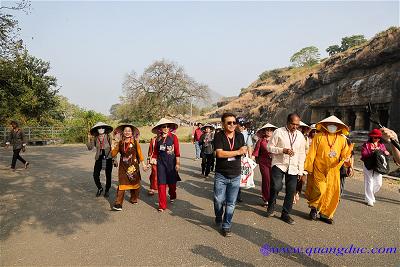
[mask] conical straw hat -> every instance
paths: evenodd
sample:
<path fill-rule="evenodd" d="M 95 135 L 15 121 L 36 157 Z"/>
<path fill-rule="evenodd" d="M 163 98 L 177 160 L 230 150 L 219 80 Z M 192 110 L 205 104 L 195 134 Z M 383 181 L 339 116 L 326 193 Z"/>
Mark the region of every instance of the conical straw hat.
<path fill-rule="evenodd" d="M 123 132 L 125 127 L 130 127 L 132 130 L 132 136 L 136 138 L 137 137 L 139 136 L 140 132 L 138 128 L 131 124 L 127 123 L 123 124 L 122 124 L 118 126 L 115 130 L 115 132 L 119 132 L 121 133 Z"/>
<path fill-rule="evenodd" d="M 91 128 L 90 133 L 90 134 L 94 136 L 94 135 L 98 135 L 97 129 L 100 128 L 104 128 L 105 130 L 105 134 L 108 134 L 112 132 L 113 128 L 113 127 L 103 122 L 98 122 Z"/>
<path fill-rule="evenodd" d="M 173 121 L 170 120 L 165 118 L 162 118 L 152 129 L 152 133 L 157 134 L 158 134 L 157 130 L 159 126 L 166 124 L 168 124 L 169 125 L 171 130 L 176 130 L 178 128 L 178 124 Z"/>
<path fill-rule="evenodd" d="M 275 126 L 269 123 L 268 123 L 264 125 L 256 131 L 257 136 L 261 130 L 269 128 L 277 129 L 278 127 Z"/>
<path fill-rule="evenodd" d="M 206 127 L 212 128 L 211 129 L 212 131 L 215 130 L 215 126 L 211 124 L 208 123 L 201 127 L 201 130 L 204 131 Z"/>
<path fill-rule="evenodd" d="M 333 115 L 329 117 L 324 119 L 316 124 L 316 129 L 321 132 L 321 128 L 327 129 L 325 127 L 325 125 L 332 123 L 336 124 L 337 125 L 339 130 L 342 130 L 342 133 L 346 135 L 350 134 L 349 133 L 349 129 L 348 126 L 335 116 Z"/>
<path fill-rule="evenodd" d="M 298 126 L 303 127 L 312 128 L 310 126 L 301 121 L 300 122 L 300 125 Z"/>

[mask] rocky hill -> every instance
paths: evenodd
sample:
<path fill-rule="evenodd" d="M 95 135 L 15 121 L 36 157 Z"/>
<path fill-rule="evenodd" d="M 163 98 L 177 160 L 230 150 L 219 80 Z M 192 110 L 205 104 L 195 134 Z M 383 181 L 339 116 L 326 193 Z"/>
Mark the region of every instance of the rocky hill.
<path fill-rule="evenodd" d="M 217 109 L 206 115 L 210 118 L 219 117 L 223 112 L 228 111 L 252 118 L 257 125 L 269 122 L 279 125 L 283 125 L 288 113 L 296 111 L 302 116 L 302 120 L 309 123 L 318 121 L 330 115 L 334 114 L 343 120 L 355 130 L 367 130 L 373 127 L 368 121 L 365 106 L 370 102 L 377 112 L 382 123 L 400 132 L 400 28 L 393 27 L 380 33 L 366 43 L 325 59 L 321 63 L 310 68 L 297 68 L 289 67 L 265 72 L 255 81 L 242 91 L 240 95 L 227 101 L 219 101 Z"/>

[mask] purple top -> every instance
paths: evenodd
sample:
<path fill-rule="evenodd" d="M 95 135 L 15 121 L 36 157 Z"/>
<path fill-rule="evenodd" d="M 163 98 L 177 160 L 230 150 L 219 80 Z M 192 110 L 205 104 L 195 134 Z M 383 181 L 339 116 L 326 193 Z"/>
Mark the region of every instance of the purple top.
<path fill-rule="evenodd" d="M 372 155 L 374 150 L 372 149 L 375 145 L 373 143 L 367 142 L 362 145 L 361 154 L 361 160 L 363 160 L 363 161 L 367 158 L 368 158 Z M 387 151 L 385 145 L 379 142 L 377 148 L 375 149 L 379 149 L 383 151 Z"/>

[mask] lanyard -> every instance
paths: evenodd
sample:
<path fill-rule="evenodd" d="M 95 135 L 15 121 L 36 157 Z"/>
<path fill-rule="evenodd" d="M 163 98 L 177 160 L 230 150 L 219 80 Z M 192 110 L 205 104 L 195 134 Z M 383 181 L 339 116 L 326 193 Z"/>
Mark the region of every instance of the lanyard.
<path fill-rule="evenodd" d="M 293 145 L 295 142 L 297 138 L 297 131 L 295 134 L 291 134 L 289 130 L 289 129 L 286 128 L 286 129 L 288 132 L 289 138 L 291 149 L 293 149 Z"/>
<path fill-rule="evenodd" d="M 225 132 L 225 135 L 228 141 L 230 147 L 230 151 L 233 151 L 235 142 L 235 132 L 232 139 L 232 143 L 231 143 L 229 138 L 226 134 Z"/>
<path fill-rule="evenodd" d="M 131 138 L 129 138 L 129 142 L 125 142 L 124 140 L 124 153 L 126 154 L 131 144 Z M 128 144 L 128 146 L 125 145 Z"/>
<path fill-rule="evenodd" d="M 100 137 L 98 137 L 98 140 L 100 144 L 100 149 L 104 149 L 105 136 L 103 134 L 103 138 L 101 142 L 100 139 Z"/>
<path fill-rule="evenodd" d="M 328 145 L 330 148 L 331 151 L 332 149 L 332 148 L 335 143 L 337 139 L 337 134 L 335 134 L 335 138 L 332 144 L 330 144 L 328 136 L 328 135 L 327 133 L 326 137 Z"/>

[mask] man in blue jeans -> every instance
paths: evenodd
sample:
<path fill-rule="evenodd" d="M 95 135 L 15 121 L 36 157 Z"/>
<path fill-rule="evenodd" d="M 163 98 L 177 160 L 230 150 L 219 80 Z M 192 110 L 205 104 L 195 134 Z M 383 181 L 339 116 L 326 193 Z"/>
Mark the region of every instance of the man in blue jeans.
<path fill-rule="evenodd" d="M 231 225 L 237 197 L 240 186 L 241 170 L 241 156 L 247 153 L 247 148 L 245 144 L 243 134 L 239 133 L 235 131 L 236 125 L 236 116 L 231 113 L 224 113 L 221 119 L 222 125 L 224 130 L 215 134 L 214 139 L 214 143 L 216 154 L 216 161 L 214 185 L 214 201 L 215 221 L 217 225 L 222 225 L 222 234 L 227 237 L 231 235 Z"/>

